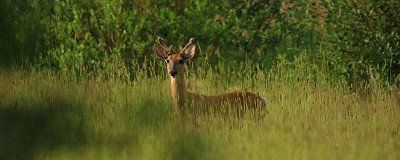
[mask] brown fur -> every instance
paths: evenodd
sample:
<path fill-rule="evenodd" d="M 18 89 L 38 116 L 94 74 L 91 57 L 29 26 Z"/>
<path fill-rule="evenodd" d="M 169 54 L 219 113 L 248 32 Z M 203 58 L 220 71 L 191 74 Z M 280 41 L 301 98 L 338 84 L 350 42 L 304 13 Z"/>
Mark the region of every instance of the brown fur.
<path fill-rule="evenodd" d="M 267 105 L 265 101 L 262 97 L 257 94 L 249 92 L 241 92 L 239 91 L 231 92 L 219 95 L 211 96 L 204 95 L 187 91 L 184 76 L 180 76 L 179 78 L 171 78 L 171 95 L 174 103 L 174 107 L 177 114 L 183 114 L 182 110 L 186 110 L 192 113 L 198 114 L 211 113 L 227 113 L 231 112 L 236 114 L 237 116 L 242 117 L 248 110 L 255 114 L 262 115 L 263 110 L 265 110 Z"/>
<path fill-rule="evenodd" d="M 228 93 L 214 96 L 207 96 L 195 93 L 187 92 L 187 99 L 188 103 L 192 103 L 195 107 L 194 112 L 197 113 L 211 113 L 209 112 L 218 113 L 225 113 L 232 112 L 236 114 L 237 116 L 242 117 L 246 112 L 248 110 L 252 111 L 253 114 L 261 114 L 261 111 L 265 109 L 266 103 L 259 95 L 249 92 L 244 92 L 237 91 Z"/>
<path fill-rule="evenodd" d="M 156 52 L 159 57 L 164 59 L 166 63 L 167 70 L 170 75 L 171 81 L 170 88 L 171 86 L 171 93 L 174 105 L 175 114 L 180 117 L 184 112 L 186 110 L 193 113 L 223 113 L 232 112 L 241 117 L 245 114 L 247 110 L 251 110 L 253 114 L 263 115 L 262 110 L 265 110 L 267 104 L 266 99 L 262 97 L 257 94 L 249 92 L 243 92 L 237 91 L 219 95 L 213 96 L 208 96 L 196 93 L 188 92 L 186 86 L 184 75 L 184 64 L 179 62 L 192 58 L 194 55 L 196 45 L 192 44 L 193 39 L 192 38 L 184 48 L 180 48 L 178 54 L 165 54 L 173 49 L 168 48 L 160 42 L 156 46 Z M 178 74 L 172 76 L 171 72 L 175 72 Z"/>

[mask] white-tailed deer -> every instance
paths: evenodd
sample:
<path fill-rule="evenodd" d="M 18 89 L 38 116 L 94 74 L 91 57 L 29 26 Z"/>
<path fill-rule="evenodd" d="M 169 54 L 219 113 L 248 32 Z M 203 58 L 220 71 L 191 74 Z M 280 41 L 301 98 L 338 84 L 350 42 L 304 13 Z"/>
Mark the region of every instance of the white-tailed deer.
<path fill-rule="evenodd" d="M 195 50 L 196 46 L 193 42 L 195 39 L 191 38 L 185 47 L 179 47 L 179 53 L 172 53 L 173 51 L 172 46 L 168 47 L 163 43 L 163 39 L 159 37 L 155 46 L 156 54 L 165 61 L 168 73 L 170 76 L 170 80 L 171 93 L 174 105 L 174 109 L 177 116 L 181 116 L 185 109 L 189 110 L 196 113 L 203 113 L 212 112 L 216 113 L 228 111 L 232 111 L 239 116 L 243 116 L 247 110 L 251 111 L 255 114 L 262 115 L 266 112 L 267 99 L 254 93 L 237 91 L 215 96 L 208 96 L 187 91 L 184 75 L 184 68 L 185 61 L 191 58 L 195 55 Z"/>

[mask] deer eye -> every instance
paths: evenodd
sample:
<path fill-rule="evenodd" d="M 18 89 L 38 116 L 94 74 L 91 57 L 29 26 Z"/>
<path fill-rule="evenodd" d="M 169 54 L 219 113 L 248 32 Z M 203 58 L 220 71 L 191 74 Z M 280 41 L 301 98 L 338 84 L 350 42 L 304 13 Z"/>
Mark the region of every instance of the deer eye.
<path fill-rule="evenodd" d="M 179 60 L 178 62 L 179 64 L 183 64 L 184 62 L 184 60 Z"/>

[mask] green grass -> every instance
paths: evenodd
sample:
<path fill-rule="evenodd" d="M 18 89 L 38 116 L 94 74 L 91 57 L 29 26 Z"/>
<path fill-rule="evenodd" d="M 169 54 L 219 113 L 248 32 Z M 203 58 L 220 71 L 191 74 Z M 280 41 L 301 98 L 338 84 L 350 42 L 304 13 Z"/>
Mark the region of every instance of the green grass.
<path fill-rule="evenodd" d="M 368 89 L 357 91 L 351 91 L 345 85 L 333 84 L 324 79 L 322 75 L 313 76 L 302 72 L 291 72 L 277 69 L 266 74 L 262 71 L 240 74 L 229 69 L 216 72 L 198 70 L 187 76 L 190 90 L 206 94 L 215 94 L 230 90 L 245 90 L 257 92 L 269 98 L 272 102 L 268 107 L 269 114 L 260 121 L 249 116 L 239 120 L 232 117 L 219 117 L 215 115 L 205 115 L 195 118 L 187 116 L 183 122 L 176 122 L 172 117 L 172 102 L 169 93 L 169 81 L 166 76 L 155 76 L 148 78 L 141 74 L 137 74 L 137 81 L 126 82 L 110 78 L 105 79 L 101 77 L 78 80 L 44 71 L 0 71 L 0 159 L 400 159 L 400 139 L 399 135 L 400 107 L 396 105 L 394 92 L 386 89 Z"/>

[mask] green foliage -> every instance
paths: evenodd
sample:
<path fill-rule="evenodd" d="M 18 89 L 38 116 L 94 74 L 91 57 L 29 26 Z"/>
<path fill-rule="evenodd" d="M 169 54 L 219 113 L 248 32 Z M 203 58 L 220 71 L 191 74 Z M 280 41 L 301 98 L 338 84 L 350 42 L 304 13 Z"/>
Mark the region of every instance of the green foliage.
<path fill-rule="evenodd" d="M 195 37 L 206 55 L 199 54 L 199 56 L 215 56 L 216 52 L 220 51 L 224 58 L 240 58 L 254 60 L 258 62 L 269 62 L 273 60 L 269 55 L 277 48 L 283 48 L 292 46 L 313 45 L 307 40 L 314 34 L 311 30 L 313 23 L 310 16 L 303 13 L 308 11 L 306 4 L 294 4 L 290 2 L 282 3 L 278 1 L 266 3 L 257 1 L 239 2 L 226 1 L 222 2 L 206 1 L 130 1 L 117 0 L 113 1 L 76 1 L 72 0 L 48 2 L 43 0 L 30 1 L 27 5 L 32 5 L 33 9 L 29 8 L 24 10 L 28 15 L 34 15 L 42 19 L 34 21 L 44 26 L 45 31 L 37 34 L 45 34 L 46 47 L 41 50 L 44 54 L 43 60 L 52 66 L 60 69 L 75 70 L 85 67 L 92 68 L 97 67 L 112 58 L 128 61 L 142 61 L 152 53 L 155 36 L 163 36 L 168 38 L 170 43 L 177 44 L 183 44 L 191 37 Z M 47 13 L 37 14 L 34 10 L 40 10 L 46 8 Z M 37 3 L 49 5 L 39 7 Z M 6 8 L 12 8 L 14 4 L 9 4 Z"/>
<path fill-rule="evenodd" d="M 15 65 L 28 66 L 37 62 L 42 53 L 47 52 L 47 47 L 44 42 L 45 40 L 44 36 L 47 31 L 45 29 L 42 22 L 43 17 L 49 16 L 52 4 L 47 2 L 44 0 L 29 0 L 25 1 L 3 0 L 0 3 L 0 67 Z"/>
<path fill-rule="evenodd" d="M 239 66 L 243 63 L 255 64 L 267 69 L 277 62 L 277 55 L 283 55 L 290 61 L 304 52 L 308 54 L 307 63 L 323 67 L 337 77 L 343 75 L 351 82 L 361 79 L 367 79 L 366 68 L 370 68 L 377 73 L 376 77 L 393 79 L 399 72 L 399 17 L 399 2 L 394 0 L 386 1 L 297 1 L 283 0 L 263 2 L 254 0 L 246 1 L 219 1 L 205 0 L 173 1 L 139 0 L 135 1 L 121 0 L 106 1 L 102 0 L 87 1 L 69 0 L 58 1 L 40 0 L 30 0 L 25 3 L 9 0 L 0 1 L 2 19 L 0 18 L 2 35 L 0 39 L 1 55 L 4 62 L 22 61 L 45 66 L 70 73 L 71 71 L 80 75 L 90 72 L 115 72 L 109 67 L 115 63 L 124 62 L 124 67 L 134 73 L 143 67 L 157 71 L 162 68 L 162 64 L 155 61 L 153 46 L 158 35 L 167 38 L 167 43 L 175 45 L 184 45 L 190 37 L 195 37 L 198 48 L 195 60 L 196 66 L 216 67 L 220 62 L 233 66 Z"/>
<path fill-rule="evenodd" d="M 341 1 L 271 0 L 267 1 L 159 0 L 0 0 L 0 159 L 328 159 L 399 159 L 399 95 L 392 81 L 400 71 L 400 1 L 392 0 Z M 194 60 L 188 62 L 187 78 L 189 90 L 206 95 L 213 95 L 233 90 L 252 91 L 269 98 L 268 115 L 263 120 L 256 120 L 250 115 L 242 119 L 213 115 L 187 116 L 179 123 L 172 118 L 172 104 L 163 70 L 165 66 L 154 54 L 154 46 L 156 36 L 164 36 L 169 44 L 184 45 L 190 37 L 195 37 L 197 48 Z M 1 68 L 22 65 L 23 71 Z"/>
<path fill-rule="evenodd" d="M 330 9 L 330 17 L 331 25 L 329 25 L 327 41 L 327 47 L 333 47 L 329 53 L 335 64 L 340 63 L 343 67 L 343 71 L 349 78 L 358 79 L 353 76 L 366 77 L 367 69 L 370 68 L 383 75 L 380 78 L 386 77 L 392 80 L 400 73 L 400 13 L 400 2 L 395 0 L 379 0 L 377 1 L 339 1 L 331 4 Z"/>

